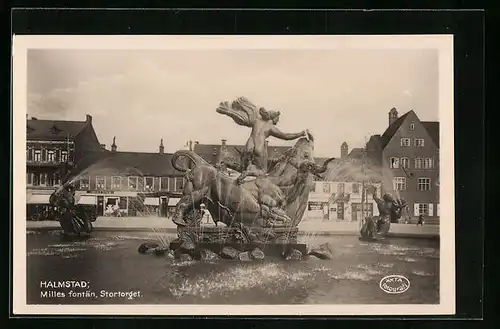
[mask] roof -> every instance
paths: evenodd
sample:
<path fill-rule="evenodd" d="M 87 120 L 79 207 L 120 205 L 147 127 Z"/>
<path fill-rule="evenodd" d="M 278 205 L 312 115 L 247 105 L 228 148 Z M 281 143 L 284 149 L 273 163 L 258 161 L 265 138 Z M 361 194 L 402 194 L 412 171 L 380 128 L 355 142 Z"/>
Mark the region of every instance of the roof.
<path fill-rule="evenodd" d="M 214 161 L 214 151 L 217 159 L 221 151 L 221 144 L 194 144 L 193 151 L 209 162 Z M 224 158 L 231 157 L 235 157 L 239 159 L 240 155 L 239 155 L 244 149 L 243 145 L 225 145 Z M 272 158 L 277 157 L 283 153 L 291 148 L 291 146 L 276 146 L 268 145 L 268 157 Z"/>
<path fill-rule="evenodd" d="M 365 152 L 363 148 L 353 148 L 349 154 L 349 157 L 354 158 L 360 158 L 364 156 Z"/>
<path fill-rule="evenodd" d="M 101 175 L 110 176 L 115 175 L 128 176 L 132 175 L 161 177 L 174 176 L 182 176 L 183 174 L 172 167 L 171 161 L 173 154 L 167 153 L 153 153 L 131 152 L 114 152 L 103 150 L 101 151 L 89 152 L 81 159 L 77 165 L 77 172 L 85 172 L 91 175 Z"/>
<path fill-rule="evenodd" d="M 429 122 L 421 122 L 428 132 L 431 138 L 434 142 L 437 147 L 439 148 L 440 144 L 439 131 L 440 131 L 439 126 L 439 122 L 433 122 L 427 121 Z"/>
<path fill-rule="evenodd" d="M 411 110 L 400 117 L 386 129 L 386 131 L 382 134 L 381 138 L 382 144 L 382 148 L 386 148 L 385 147 L 390 141 L 394 135 L 398 130 L 406 118 L 413 110 Z"/>
<path fill-rule="evenodd" d="M 70 138 L 74 138 L 81 132 L 88 122 L 84 121 L 73 121 L 51 120 L 42 120 L 32 119 L 27 121 L 27 139 L 36 140 L 65 140 L 69 137 Z"/>

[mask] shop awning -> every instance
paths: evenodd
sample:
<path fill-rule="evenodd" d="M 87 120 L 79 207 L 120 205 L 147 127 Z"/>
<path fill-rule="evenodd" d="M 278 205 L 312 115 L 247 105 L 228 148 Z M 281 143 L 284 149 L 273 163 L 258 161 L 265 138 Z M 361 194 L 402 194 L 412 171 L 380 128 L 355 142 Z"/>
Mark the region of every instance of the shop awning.
<path fill-rule="evenodd" d="M 50 195 L 37 194 L 33 194 L 27 197 L 27 204 L 49 204 L 49 201 Z"/>
<path fill-rule="evenodd" d="M 176 206 L 180 199 L 181 198 L 169 198 L 168 205 L 169 206 Z"/>
<path fill-rule="evenodd" d="M 146 197 L 144 201 L 144 205 L 153 206 L 159 206 L 159 198 L 156 198 Z"/>
<path fill-rule="evenodd" d="M 96 197 L 94 196 L 82 195 L 77 202 L 77 204 L 88 205 L 95 205 L 96 203 Z"/>

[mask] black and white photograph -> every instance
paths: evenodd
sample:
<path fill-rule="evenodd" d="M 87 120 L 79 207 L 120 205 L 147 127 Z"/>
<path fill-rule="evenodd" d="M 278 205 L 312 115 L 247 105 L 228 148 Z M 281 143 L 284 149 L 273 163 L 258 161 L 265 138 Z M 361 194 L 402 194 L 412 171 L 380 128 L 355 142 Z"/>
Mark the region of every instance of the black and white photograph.
<path fill-rule="evenodd" d="M 455 252 L 453 108 L 453 39 L 451 35 L 265 36 L 85 36 L 15 35 L 13 41 L 14 195 L 13 246 L 14 312 L 19 314 L 190 315 L 425 315 L 455 314 Z"/>

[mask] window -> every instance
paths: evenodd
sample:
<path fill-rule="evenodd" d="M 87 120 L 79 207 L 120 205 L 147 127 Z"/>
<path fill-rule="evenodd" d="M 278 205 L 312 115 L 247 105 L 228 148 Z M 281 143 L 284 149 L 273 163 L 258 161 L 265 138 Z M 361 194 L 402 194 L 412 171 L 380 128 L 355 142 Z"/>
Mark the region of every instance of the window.
<path fill-rule="evenodd" d="M 96 188 L 99 189 L 104 189 L 105 187 L 105 177 L 100 176 L 96 176 Z"/>
<path fill-rule="evenodd" d="M 40 162 L 41 160 L 41 150 L 35 150 L 34 153 L 34 161 Z"/>
<path fill-rule="evenodd" d="M 357 183 L 353 183 L 352 186 L 352 193 L 357 194 L 359 194 L 359 184 Z"/>
<path fill-rule="evenodd" d="M 27 172 L 26 180 L 27 184 L 28 185 L 32 185 L 33 181 L 32 176 L 33 176 L 31 172 Z"/>
<path fill-rule="evenodd" d="M 49 150 L 47 153 L 47 161 L 50 162 L 55 162 L 55 151 L 53 150 Z"/>
<path fill-rule="evenodd" d="M 415 158 L 415 169 L 422 169 L 423 167 L 423 158 Z"/>
<path fill-rule="evenodd" d="M 323 183 L 323 193 L 330 193 L 330 184 L 328 183 Z"/>
<path fill-rule="evenodd" d="M 393 180 L 393 190 L 397 190 L 401 191 L 402 190 L 406 190 L 406 178 L 404 177 L 394 177 Z"/>
<path fill-rule="evenodd" d="M 160 180 L 160 190 L 168 190 L 169 188 L 169 178 L 167 177 L 161 177 Z"/>
<path fill-rule="evenodd" d="M 399 168 L 399 158 L 395 157 L 391 157 L 390 160 L 390 168 L 396 169 Z"/>
<path fill-rule="evenodd" d="M 145 177 L 144 180 L 145 180 L 144 184 L 145 186 L 145 190 L 153 190 L 154 186 L 154 178 L 152 177 Z"/>
<path fill-rule="evenodd" d="M 121 177 L 119 176 L 113 176 L 111 180 L 111 188 L 114 189 L 118 190 L 121 189 Z"/>
<path fill-rule="evenodd" d="M 401 146 L 404 147 L 409 147 L 411 144 L 410 138 L 401 138 Z"/>
<path fill-rule="evenodd" d="M 128 177 L 128 185 L 129 189 L 137 189 L 138 185 L 138 178 L 135 176 L 130 176 L 132 177 Z"/>
<path fill-rule="evenodd" d="M 431 182 L 430 178 L 418 178 L 418 187 L 417 187 L 419 191 L 430 191 L 431 189 Z"/>
<path fill-rule="evenodd" d="M 45 173 L 41 173 L 40 176 L 40 185 L 46 185 L 47 181 L 47 174 Z"/>
<path fill-rule="evenodd" d="M 176 191 L 182 191 L 184 188 L 184 178 L 180 177 L 182 178 L 175 178 L 175 183 Z"/>
<path fill-rule="evenodd" d="M 434 163 L 433 158 L 424 158 L 424 168 L 426 169 L 430 169 L 434 168 Z"/>
<path fill-rule="evenodd" d="M 415 146 L 418 147 L 424 147 L 424 139 L 418 138 L 416 138 L 415 141 Z"/>
<path fill-rule="evenodd" d="M 170 179 L 169 177 L 169 181 L 168 188 L 169 186 L 169 191 L 174 191 L 176 190 L 175 185 L 175 181 L 176 179 L 171 177 Z"/>
<path fill-rule="evenodd" d="M 119 208 L 122 210 L 127 209 L 127 197 L 120 197 L 119 200 Z M 121 181 L 121 176 L 120 179 Z"/>
<path fill-rule="evenodd" d="M 410 125 L 410 130 L 414 131 L 415 129 L 415 124 L 413 123 L 411 124 Z"/>
<path fill-rule="evenodd" d="M 345 191 L 344 186 L 345 188 L 344 184 L 345 183 L 338 183 L 337 187 L 338 193 L 339 194 L 340 194 L 344 193 L 344 189 Z"/>
<path fill-rule="evenodd" d="M 45 162 L 46 160 L 47 162 L 47 151 L 46 149 L 42 149 L 41 152 L 41 161 Z"/>
<path fill-rule="evenodd" d="M 409 158 L 403 157 L 400 159 L 401 163 L 401 168 L 409 168 Z"/>
<path fill-rule="evenodd" d="M 39 174 L 32 174 L 33 180 L 32 186 L 33 184 L 33 186 L 37 186 L 40 185 L 40 178 Z"/>
<path fill-rule="evenodd" d="M 421 203 L 419 204 L 418 205 L 418 215 L 428 216 L 429 214 L 429 204 L 425 203 Z"/>
<path fill-rule="evenodd" d="M 61 184 L 61 178 L 59 174 L 59 173 L 56 172 L 54 175 L 54 185 L 56 186 L 60 186 Z"/>
<path fill-rule="evenodd" d="M 87 177 L 82 177 L 80 180 L 80 188 L 83 189 L 88 189 L 90 186 L 89 178 Z"/>
<path fill-rule="evenodd" d="M 32 147 L 29 147 L 27 153 L 27 161 L 33 161 L 34 155 L 34 151 Z"/>
<path fill-rule="evenodd" d="M 46 184 L 48 186 L 53 186 L 54 184 L 54 179 L 53 175 L 49 175 L 51 174 L 47 175 L 47 179 Z"/>
<path fill-rule="evenodd" d="M 64 150 L 62 150 L 60 154 L 61 154 L 60 159 L 61 162 L 67 162 L 68 160 L 68 151 Z"/>

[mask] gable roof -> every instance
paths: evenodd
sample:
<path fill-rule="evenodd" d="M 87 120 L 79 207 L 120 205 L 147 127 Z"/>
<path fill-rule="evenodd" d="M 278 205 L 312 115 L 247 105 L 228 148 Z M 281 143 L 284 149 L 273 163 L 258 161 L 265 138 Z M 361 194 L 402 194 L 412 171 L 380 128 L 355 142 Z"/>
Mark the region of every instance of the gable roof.
<path fill-rule="evenodd" d="M 353 148 L 349 154 L 349 157 L 354 158 L 360 158 L 364 156 L 365 152 L 366 151 L 362 148 Z"/>
<path fill-rule="evenodd" d="M 77 163 L 77 172 L 85 172 L 91 175 L 103 175 L 110 176 L 114 175 L 127 176 L 151 176 L 156 177 L 179 176 L 183 176 L 183 173 L 173 168 L 171 161 L 173 154 L 167 153 L 154 153 L 132 152 L 113 152 L 106 150 L 89 152 Z"/>
<path fill-rule="evenodd" d="M 439 122 L 432 122 L 429 121 L 425 122 L 421 122 L 424 127 L 428 132 L 428 133 L 435 144 L 439 149 L 440 144 L 439 131 L 440 131 L 439 126 Z"/>
<path fill-rule="evenodd" d="M 77 136 L 85 127 L 88 122 L 84 121 L 73 121 L 51 120 L 42 120 L 32 119 L 27 121 L 27 139 L 30 140 L 65 140 L 68 138 L 73 138 Z"/>
<path fill-rule="evenodd" d="M 382 135 L 381 138 L 382 144 L 382 148 L 386 148 L 385 147 L 390 141 L 394 135 L 398 130 L 406 118 L 410 113 L 414 112 L 415 111 L 411 110 L 400 117 L 388 127 Z"/>

